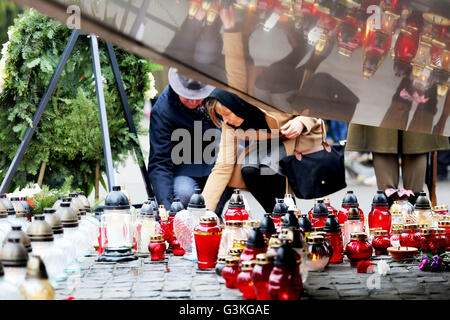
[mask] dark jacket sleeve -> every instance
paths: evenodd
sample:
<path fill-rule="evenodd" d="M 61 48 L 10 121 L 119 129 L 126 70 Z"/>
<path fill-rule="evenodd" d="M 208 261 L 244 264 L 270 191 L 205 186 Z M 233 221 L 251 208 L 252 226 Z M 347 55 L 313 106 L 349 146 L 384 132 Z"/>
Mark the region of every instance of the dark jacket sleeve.
<path fill-rule="evenodd" d="M 171 139 L 172 130 L 167 120 L 160 109 L 159 111 L 155 104 L 154 110 L 152 110 L 150 118 L 150 151 L 148 169 L 149 178 L 153 188 L 156 199 L 159 204 L 163 204 L 169 210 L 173 197 L 174 164 L 171 159 L 172 144 Z"/>

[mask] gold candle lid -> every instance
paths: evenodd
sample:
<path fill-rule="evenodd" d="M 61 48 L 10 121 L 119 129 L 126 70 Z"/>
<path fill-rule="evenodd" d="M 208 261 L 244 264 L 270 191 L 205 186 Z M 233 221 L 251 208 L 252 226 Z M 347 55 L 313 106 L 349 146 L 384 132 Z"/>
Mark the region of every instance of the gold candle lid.
<path fill-rule="evenodd" d="M 450 227 L 450 221 L 446 220 L 442 220 L 438 222 L 438 226 L 441 227 Z"/>
<path fill-rule="evenodd" d="M 233 248 L 245 248 L 246 244 L 246 240 L 244 239 L 234 239 L 233 242 Z"/>
<path fill-rule="evenodd" d="M 324 227 L 313 227 L 311 231 L 312 232 L 320 232 L 324 231 Z"/>
<path fill-rule="evenodd" d="M 404 229 L 407 230 L 414 230 L 419 229 L 419 225 L 416 223 L 408 223 L 404 225 Z"/>
<path fill-rule="evenodd" d="M 357 240 L 362 241 L 367 240 L 367 234 L 363 232 L 354 232 L 356 233 L 351 233 L 351 240 Z"/>
<path fill-rule="evenodd" d="M 163 235 L 154 235 L 150 237 L 150 241 L 153 242 L 160 242 L 164 240 Z"/>
<path fill-rule="evenodd" d="M 310 233 L 310 236 L 320 236 L 324 237 L 325 240 L 327 236 L 327 233 L 324 231 L 317 231 L 319 232 L 314 232 Z"/>
<path fill-rule="evenodd" d="M 438 205 L 434 207 L 434 211 L 448 211 L 448 205 Z"/>
<path fill-rule="evenodd" d="M 204 216 L 200 218 L 200 222 L 202 223 L 206 223 L 210 224 L 217 223 L 217 217 L 212 215 L 210 216 Z"/>
<path fill-rule="evenodd" d="M 229 250 L 229 255 L 231 256 L 235 256 L 239 257 L 242 253 L 244 249 L 242 248 L 233 248 Z"/>
<path fill-rule="evenodd" d="M 241 227 L 243 226 L 243 222 L 239 220 L 228 220 L 230 221 L 226 221 L 226 227 Z"/>
<path fill-rule="evenodd" d="M 244 271 L 249 271 L 253 270 L 254 267 L 256 262 L 255 260 L 252 260 L 248 261 L 242 261 L 241 264 L 241 270 Z"/>
<path fill-rule="evenodd" d="M 375 230 L 374 234 L 376 235 L 374 236 L 388 236 L 388 231 L 384 230 Z"/>
<path fill-rule="evenodd" d="M 444 228 L 437 228 L 436 230 L 437 232 L 435 233 L 440 234 L 446 234 L 446 229 Z"/>
<path fill-rule="evenodd" d="M 220 256 L 219 258 L 218 256 L 217 263 L 220 264 L 225 264 L 226 256 Z"/>
<path fill-rule="evenodd" d="M 308 236 L 307 239 L 307 243 L 310 244 L 322 244 L 324 240 L 323 236 Z"/>
<path fill-rule="evenodd" d="M 270 239 L 268 243 L 268 247 L 271 247 L 275 245 L 276 244 L 280 245 L 281 241 L 278 237 L 278 235 L 276 234 L 272 234 Z"/>
<path fill-rule="evenodd" d="M 428 224 L 418 224 L 418 228 L 421 229 L 423 229 L 428 228 Z"/>
<path fill-rule="evenodd" d="M 275 257 L 274 255 L 265 253 L 261 253 L 256 255 L 256 264 L 264 265 L 273 262 L 274 257 Z"/>
<path fill-rule="evenodd" d="M 436 233 L 436 230 L 431 228 L 422 228 L 421 231 L 422 235 L 432 235 Z"/>
<path fill-rule="evenodd" d="M 234 256 L 227 256 L 225 259 L 225 265 L 228 266 L 237 266 L 239 263 L 239 258 Z"/>

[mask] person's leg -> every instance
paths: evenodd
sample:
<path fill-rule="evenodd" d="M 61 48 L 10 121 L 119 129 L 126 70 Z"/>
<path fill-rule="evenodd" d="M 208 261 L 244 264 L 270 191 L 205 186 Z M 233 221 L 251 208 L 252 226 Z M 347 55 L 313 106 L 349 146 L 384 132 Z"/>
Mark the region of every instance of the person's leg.
<path fill-rule="evenodd" d="M 377 186 L 379 190 L 385 190 L 389 188 L 398 189 L 399 179 L 399 171 L 398 154 L 373 153 L 373 163 L 377 182 Z"/>
<path fill-rule="evenodd" d="M 197 182 L 194 178 L 187 176 L 178 176 L 174 178 L 174 196 L 175 198 L 179 198 L 186 209 L 190 199 L 194 192 L 195 188 L 199 187 Z"/>
<path fill-rule="evenodd" d="M 266 212 L 272 212 L 273 208 L 275 204 L 275 198 L 283 198 L 286 190 L 286 177 L 282 176 L 278 174 L 270 175 L 261 175 L 260 169 L 254 167 L 249 166 L 241 168 L 241 171 L 244 181 L 249 191 L 255 198 L 259 202 Z"/>
<path fill-rule="evenodd" d="M 403 188 L 411 190 L 415 193 L 418 193 L 424 190 L 425 177 L 426 173 L 427 159 L 427 154 L 425 153 L 423 154 L 417 154 L 403 155 L 402 160 L 402 172 Z"/>

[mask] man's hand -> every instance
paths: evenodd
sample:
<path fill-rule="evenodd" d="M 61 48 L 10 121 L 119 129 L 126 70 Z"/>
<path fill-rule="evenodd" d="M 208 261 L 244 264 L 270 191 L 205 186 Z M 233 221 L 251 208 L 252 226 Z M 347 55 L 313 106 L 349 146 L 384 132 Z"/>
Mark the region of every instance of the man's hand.
<path fill-rule="evenodd" d="M 281 133 L 286 136 L 286 138 L 290 139 L 294 139 L 298 137 L 302 132 L 304 128 L 304 126 L 302 122 L 298 120 L 294 119 L 293 119 L 289 121 L 286 124 L 280 128 L 281 129 Z"/>

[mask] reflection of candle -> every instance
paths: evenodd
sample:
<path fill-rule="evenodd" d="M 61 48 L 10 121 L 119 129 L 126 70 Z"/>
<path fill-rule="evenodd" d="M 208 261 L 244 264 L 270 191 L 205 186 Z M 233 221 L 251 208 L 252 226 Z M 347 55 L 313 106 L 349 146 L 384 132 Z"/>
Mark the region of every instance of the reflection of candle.
<path fill-rule="evenodd" d="M 119 216 L 113 215 L 107 220 L 106 236 L 108 240 L 108 247 L 111 248 L 115 248 L 124 246 L 123 235 L 123 225 L 122 221 Z"/>

